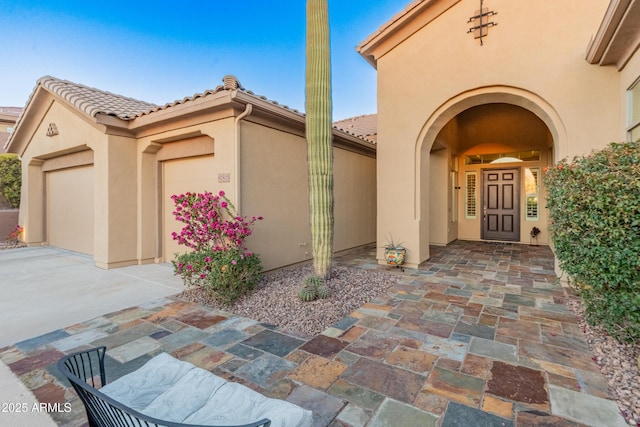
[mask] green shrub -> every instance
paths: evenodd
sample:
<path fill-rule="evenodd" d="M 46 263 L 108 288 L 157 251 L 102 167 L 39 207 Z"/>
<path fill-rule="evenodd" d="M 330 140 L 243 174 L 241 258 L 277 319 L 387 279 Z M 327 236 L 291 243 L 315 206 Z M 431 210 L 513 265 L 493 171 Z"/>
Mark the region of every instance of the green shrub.
<path fill-rule="evenodd" d="M 640 145 L 636 143 L 612 143 L 607 148 L 582 157 L 577 157 L 570 163 L 565 159 L 547 171 L 545 178 L 551 233 L 556 254 L 561 266 L 569 274 L 572 284 L 584 301 L 587 321 L 593 325 L 602 325 L 612 336 L 621 341 L 631 342 L 640 340 Z"/>
<path fill-rule="evenodd" d="M 13 154 L 0 154 L 0 199 L 1 199 L 12 208 L 18 208 L 20 203 L 21 179 L 21 162 L 17 155 Z"/>
<path fill-rule="evenodd" d="M 258 283 L 262 270 L 261 261 L 259 256 L 240 249 L 233 248 L 224 250 L 191 252 L 177 256 L 173 263 L 176 273 L 180 274 L 187 287 L 198 287 L 204 290 L 208 296 L 225 305 L 230 305 L 239 298 L 251 292 Z"/>
<path fill-rule="evenodd" d="M 254 289 L 260 277 L 262 271 L 260 258 L 254 254 L 241 252 L 237 249 L 229 249 L 224 251 L 216 251 L 212 253 L 212 260 L 210 266 L 210 270 L 203 288 L 218 299 L 222 304 L 230 304 L 240 297 L 246 295 Z"/>

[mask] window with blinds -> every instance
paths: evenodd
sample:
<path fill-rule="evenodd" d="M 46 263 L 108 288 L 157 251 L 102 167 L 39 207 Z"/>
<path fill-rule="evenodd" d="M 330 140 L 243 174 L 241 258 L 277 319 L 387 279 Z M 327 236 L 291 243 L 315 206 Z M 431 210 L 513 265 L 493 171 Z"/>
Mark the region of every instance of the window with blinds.
<path fill-rule="evenodd" d="M 477 172 L 466 172 L 465 175 L 465 219 L 476 219 L 477 215 Z"/>
<path fill-rule="evenodd" d="M 539 182 L 540 170 L 537 168 L 525 168 L 525 182 L 526 204 L 526 220 L 538 220 L 539 208 Z"/>

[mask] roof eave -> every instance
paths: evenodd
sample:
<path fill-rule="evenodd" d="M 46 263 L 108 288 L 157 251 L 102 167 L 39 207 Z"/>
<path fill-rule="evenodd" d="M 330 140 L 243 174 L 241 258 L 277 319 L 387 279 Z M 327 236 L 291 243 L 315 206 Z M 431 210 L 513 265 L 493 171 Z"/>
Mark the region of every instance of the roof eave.
<path fill-rule="evenodd" d="M 183 120 L 186 116 L 196 117 L 211 113 L 228 107 L 230 103 L 231 99 L 228 91 L 222 91 L 191 99 L 152 111 L 139 116 L 132 120 L 129 125 L 129 129 L 139 137 L 149 132 L 153 132 L 153 129 L 178 120 Z"/>
<path fill-rule="evenodd" d="M 353 152 L 368 156 L 369 157 L 376 158 L 377 146 L 372 142 L 368 141 L 356 136 L 334 128 L 333 131 L 333 142 L 334 146 Z"/>
<path fill-rule="evenodd" d="M 39 85 L 36 85 L 19 117 L 16 120 L 14 130 L 11 134 L 3 147 L 6 152 L 18 154 L 21 158 L 31 137 L 22 138 L 22 135 L 32 135 L 36 130 L 41 122 L 35 122 L 32 118 L 41 116 L 48 110 L 53 102 L 53 96 L 45 89 Z"/>
<path fill-rule="evenodd" d="M 356 47 L 356 51 L 368 62 L 376 69 L 378 59 L 419 30 L 425 26 L 461 0 L 414 0 L 401 11 L 395 15 Z M 395 40 L 391 40 L 396 35 Z"/>
<path fill-rule="evenodd" d="M 594 37 L 590 41 L 584 58 L 591 64 L 597 64 L 603 66 L 615 64 L 618 70 L 622 69 L 638 48 L 640 43 L 640 27 L 636 24 L 640 18 L 640 0 L 612 0 L 609 5 L 598 30 Z"/>

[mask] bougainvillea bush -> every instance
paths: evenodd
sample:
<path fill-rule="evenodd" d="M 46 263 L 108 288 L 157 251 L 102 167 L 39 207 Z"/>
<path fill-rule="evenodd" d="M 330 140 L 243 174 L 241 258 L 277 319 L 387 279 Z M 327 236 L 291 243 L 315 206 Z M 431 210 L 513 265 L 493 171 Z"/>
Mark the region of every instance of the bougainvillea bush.
<path fill-rule="evenodd" d="M 188 253 L 178 254 L 172 262 L 175 273 L 181 276 L 186 286 L 202 288 L 209 296 L 226 305 L 233 303 L 236 299 L 254 289 L 261 274 L 261 262 L 259 256 L 247 250 L 243 241 L 252 234 L 252 227 L 255 222 L 262 219 L 262 217 L 245 218 L 238 215 L 234 207 L 222 190 L 216 195 L 210 192 L 181 194 L 172 196 L 175 206 L 174 215 L 177 220 L 185 224 L 181 231 L 172 233 L 173 239 L 192 250 Z"/>
<path fill-rule="evenodd" d="M 584 301 L 587 320 L 590 324 L 603 326 L 616 339 L 627 342 L 640 341 L 640 145 L 636 143 L 612 143 L 605 149 L 593 152 L 589 155 L 575 158 L 570 163 L 565 159 L 546 172 L 547 204 L 550 216 L 552 238 L 556 254 L 562 268 L 570 277 L 572 284 Z"/>

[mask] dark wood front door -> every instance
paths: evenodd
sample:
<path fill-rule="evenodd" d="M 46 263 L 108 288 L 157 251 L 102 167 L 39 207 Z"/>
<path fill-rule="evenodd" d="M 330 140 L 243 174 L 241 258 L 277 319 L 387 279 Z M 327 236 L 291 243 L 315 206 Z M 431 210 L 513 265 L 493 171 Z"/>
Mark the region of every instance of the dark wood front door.
<path fill-rule="evenodd" d="M 520 241 L 520 217 L 519 184 L 520 168 L 512 169 L 487 169 L 482 171 L 483 185 L 483 193 L 482 198 L 483 204 L 482 239 L 489 240 Z"/>

